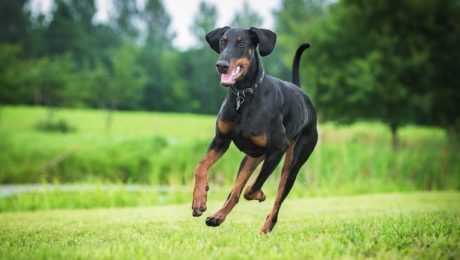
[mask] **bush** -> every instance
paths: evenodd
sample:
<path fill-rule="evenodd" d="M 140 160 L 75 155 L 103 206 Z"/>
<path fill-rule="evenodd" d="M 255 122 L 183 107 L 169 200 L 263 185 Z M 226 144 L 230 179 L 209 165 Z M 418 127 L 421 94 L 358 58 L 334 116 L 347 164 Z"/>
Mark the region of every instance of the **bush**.
<path fill-rule="evenodd" d="M 45 119 L 47 120 L 40 121 L 35 125 L 35 129 L 40 131 L 47 132 L 56 132 L 67 133 L 76 131 L 76 128 L 68 123 L 66 120 L 62 119 Z"/>

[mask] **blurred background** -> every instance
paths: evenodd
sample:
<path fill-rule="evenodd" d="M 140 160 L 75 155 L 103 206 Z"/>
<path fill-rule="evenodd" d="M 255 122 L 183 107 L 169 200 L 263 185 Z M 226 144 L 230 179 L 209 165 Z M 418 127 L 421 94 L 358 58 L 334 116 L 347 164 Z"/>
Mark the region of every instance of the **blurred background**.
<path fill-rule="evenodd" d="M 0 211 L 67 208 L 116 207 L 190 202 L 194 168 L 203 156 L 214 133 L 215 116 L 228 90 L 219 86 L 219 76 L 213 67 L 218 57 L 205 43 L 204 36 L 209 30 L 226 25 L 237 27 L 264 27 L 277 32 L 278 40 L 274 52 L 263 59 L 267 73 L 290 81 L 293 53 L 300 43 L 309 42 L 312 46 L 303 56 L 301 72 L 302 87 L 311 97 L 318 111 L 320 120 L 320 141 L 311 158 L 302 169 L 290 197 L 297 197 L 428 190 L 460 190 L 460 65 L 460 1 L 456 0 L 353 0 L 331 1 L 304 0 L 235 1 L 88 0 L 17 0 L 0 2 Z M 242 155 L 234 146 L 211 170 L 211 199 L 225 199 L 233 183 Z M 270 198 L 276 193 L 279 168 L 263 188 Z"/>

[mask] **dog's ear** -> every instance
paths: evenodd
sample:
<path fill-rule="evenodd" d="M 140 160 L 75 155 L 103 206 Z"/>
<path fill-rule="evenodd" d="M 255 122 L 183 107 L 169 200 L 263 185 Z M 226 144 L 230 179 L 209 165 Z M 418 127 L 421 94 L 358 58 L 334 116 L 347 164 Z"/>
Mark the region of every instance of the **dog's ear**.
<path fill-rule="evenodd" d="M 252 27 L 249 29 L 252 37 L 255 44 L 259 44 L 259 52 L 261 56 L 265 56 L 270 54 L 273 50 L 275 46 L 276 42 L 277 35 L 273 32 L 269 30 L 258 28 Z"/>
<path fill-rule="evenodd" d="M 220 53 L 220 50 L 219 45 L 220 39 L 223 35 L 230 27 L 226 26 L 225 27 L 219 28 L 212 31 L 206 34 L 206 40 L 211 48 L 214 50 L 218 53 Z"/>

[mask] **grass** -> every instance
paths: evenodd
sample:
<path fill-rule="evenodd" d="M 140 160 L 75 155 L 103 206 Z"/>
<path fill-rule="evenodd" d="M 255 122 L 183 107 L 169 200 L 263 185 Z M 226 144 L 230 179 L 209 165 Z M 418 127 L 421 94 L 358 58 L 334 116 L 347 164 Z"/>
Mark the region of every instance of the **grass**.
<path fill-rule="evenodd" d="M 141 185 L 128 185 L 116 184 L 112 185 L 90 184 L 70 186 L 71 189 L 66 189 L 67 186 L 58 184 L 54 185 L 39 185 L 37 191 L 33 191 L 21 192 L 0 196 L 0 212 L 21 211 L 37 211 L 57 209 L 82 209 L 105 208 L 140 207 L 174 204 L 188 203 L 192 194 L 193 186 L 176 186 L 164 187 Z M 290 192 L 289 197 L 293 199 L 298 199 L 308 197 L 326 196 L 323 194 L 315 194 L 301 183 L 298 183 Z M 209 195 L 211 199 L 222 201 L 226 199 L 232 187 L 228 186 L 218 186 L 212 185 Z M 277 190 L 278 185 L 273 181 L 269 181 L 263 189 L 268 198 L 276 198 Z M 341 194 L 338 190 L 336 192 L 329 194 Z"/>
<path fill-rule="evenodd" d="M 0 212 L 15 211 L 32 211 L 56 209 L 75 209 L 108 208 L 133 207 L 145 206 L 175 204 L 184 203 L 189 201 L 193 189 L 191 186 L 171 187 L 154 187 L 143 185 L 138 186 L 112 185 L 99 185 L 76 185 L 70 190 L 64 188 L 70 186 L 52 185 L 46 185 L 40 186 L 41 190 L 25 192 L 0 196 Z M 229 192 L 230 188 L 226 189 L 220 188 L 217 192 L 213 189 L 213 198 L 225 199 Z"/>
<path fill-rule="evenodd" d="M 241 201 L 220 228 L 206 228 L 203 218 L 191 218 L 190 204 L 137 208 L 78 210 L 53 210 L 49 211 L 0 213 L 0 255 L 2 259 L 136 259 L 144 258 L 157 259 L 163 258 L 184 259 L 293 259 L 315 258 L 326 259 L 337 258 L 354 259 L 373 258 L 396 259 L 403 258 L 420 259 L 458 259 L 460 255 L 460 194 L 455 192 L 420 192 L 416 193 L 397 193 L 381 195 L 366 195 L 295 200 L 289 198 L 282 208 L 277 226 L 269 236 L 261 236 L 258 232 L 273 201 L 260 203 Z M 208 207 L 210 211 L 216 210 L 222 203 L 211 202 Z"/>
<path fill-rule="evenodd" d="M 273 203 L 276 192 L 279 170 L 263 185 L 268 201 L 261 203 L 241 201 L 220 228 L 206 228 L 203 218 L 192 218 L 190 204 L 194 167 L 203 155 L 214 132 L 215 117 L 187 114 L 132 112 L 115 112 L 110 132 L 105 129 L 106 112 L 86 109 L 58 109 L 53 116 L 75 132 L 62 133 L 38 131 L 36 126 L 47 117 L 47 109 L 28 107 L 2 107 L 0 114 L 0 183 L 39 183 L 51 185 L 43 191 L 0 196 L 0 259 L 73 259 L 192 258 L 233 259 L 374 258 L 459 259 L 460 253 L 460 152 L 449 144 L 442 129 L 408 126 L 399 131 L 401 144 L 398 150 L 391 149 L 389 132 L 385 125 L 378 123 L 359 123 L 347 126 L 320 124 L 320 141 L 307 165 L 301 169 L 294 187 L 281 211 L 278 224 L 269 236 L 259 236 L 259 230 Z M 233 146 L 211 170 L 211 188 L 207 215 L 218 209 L 230 190 L 242 155 Z M 97 183 L 80 190 L 65 190 L 61 183 Z M 452 190 L 439 192 L 413 192 L 418 190 Z M 141 184 L 132 191 L 127 184 Z M 392 192 L 388 194 L 358 195 L 378 192 Z M 170 185 L 166 190 L 157 185 Z"/>
<path fill-rule="evenodd" d="M 63 108 L 54 110 L 53 116 L 67 121 L 78 130 L 77 133 L 70 135 L 72 139 L 76 138 L 87 139 L 95 138 L 95 141 L 102 140 L 106 137 L 117 139 L 121 141 L 128 138 L 140 138 L 156 136 L 163 136 L 171 141 L 186 140 L 207 139 L 213 133 L 215 117 L 213 116 L 179 113 L 136 112 L 117 111 L 113 113 L 111 132 L 106 133 L 106 122 L 107 112 L 103 110 L 85 109 L 65 109 Z M 34 128 L 37 123 L 48 118 L 49 111 L 45 108 L 41 107 L 6 106 L 1 109 L 0 126 L 6 130 L 35 133 Z"/>
<path fill-rule="evenodd" d="M 135 112 L 114 112 L 112 129 L 109 133 L 105 132 L 105 111 L 84 109 L 60 109 L 55 112 L 55 117 L 66 121 L 77 130 L 66 134 L 37 131 L 34 126 L 48 116 L 45 108 L 23 107 L 5 107 L 0 110 L 0 183 L 90 183 L 94 182 L 111 183 L 137 183 L 153 185 L 192 185 L 195 166 L 202 158 L 214 133 L 215 117 L 187 114 Z M 450 146 L 442 129 L 408 126 L 400 130 L 401 147 L 394 151 L 390 144 L 390 134 L 385 125 L 378 123 L 359 123 L 348 126 L 339 126 L 331 124 L 320 124 L 320 141 L 308 163 L 301 170 L 298 177 L 299 192 L 309 195 L 342 194 L 426 190 L 460 189 L 460 155 L 458 148 Z M 242 154 L 232 145 L 223 158 L 212 168 L 211 181 L 215 184 L 229 187 L 233 182 Z M 274 175 L 272 186 L 276 186 L 278 173 Z"/>

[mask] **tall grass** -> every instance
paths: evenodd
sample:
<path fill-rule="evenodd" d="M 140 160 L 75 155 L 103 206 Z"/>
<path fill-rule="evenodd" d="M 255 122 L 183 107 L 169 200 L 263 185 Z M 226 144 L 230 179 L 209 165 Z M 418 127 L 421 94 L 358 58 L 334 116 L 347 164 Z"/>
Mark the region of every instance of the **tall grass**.
<path fill-rule="evenodd" d="M 138 183 L 160 185 L 190 185 L 193 181 L 194 168 L 205 152 L 214 132 L 215 117 L 184 114 L 133 112 L 115 112 L 111 133 L 105 133 L 105 111 L 74 109 L 57 111 L 56 116 L 70 122 L 77 130 L 67 134 L 42 132 L 34 130 L 34 125 L 46 117 L 46 110 L 42 108 L 20 107 L 6 107 L 1 110 L 0 137 L 0 183 L 87 182 Z M 349 126 L 326 124 L 320 125 L 320 140 L 310 160 L 300 171 L 294 193 L 327 194 L 357 193 L 408 190 L 460 189 L 460 156 L 456 148 L 449 146 L 442 129 L 406 126 L 399 133 L 401 144 L 397 150 L 393 150 L 390 143 L 390 133 L 384 125 L 379 123 L 360 123 Z M 211 180 L 214 185 L 229 186 L 233 183 L 242 155 L 233 145 L 222 159 L 212 168 Z M 272 182 L 277 180 L 279 174 L 274 172 Z"/>

